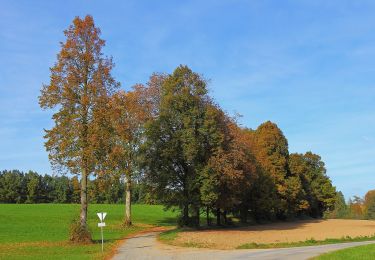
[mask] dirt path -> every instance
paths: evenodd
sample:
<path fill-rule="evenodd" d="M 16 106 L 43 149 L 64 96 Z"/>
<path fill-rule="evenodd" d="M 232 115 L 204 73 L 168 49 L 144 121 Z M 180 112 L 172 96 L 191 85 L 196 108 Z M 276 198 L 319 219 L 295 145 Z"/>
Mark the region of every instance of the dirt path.
<path fill-rule="evenodd" d="M 338 244 L 304 247 L 292 248 L 276 249 L 230 250 L 217 250 L 190 248 L 180 248 L 161 244 L 156 240 L 156 236 L 161 232 L 152 232 L 148 233 L 140 234 L 125 241 L 120 247 L 117 253 L 113 258 L 115 260 L 140 260 L 169 259 L 188 260 L 192 259 L 196 260 L 217 259 L 255 259 L 255 258 L 268 260 L 273 259 L 289 259 L 291 260 L 308 259 L 323 253 L 349 247 L 373 243 L 375 243 L 375 241 L 363 242 L 358 242 Z"/>

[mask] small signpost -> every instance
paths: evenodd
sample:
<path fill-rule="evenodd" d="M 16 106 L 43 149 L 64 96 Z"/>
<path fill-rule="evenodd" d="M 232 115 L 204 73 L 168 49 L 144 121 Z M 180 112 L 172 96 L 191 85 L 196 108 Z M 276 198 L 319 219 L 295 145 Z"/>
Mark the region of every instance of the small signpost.
<path fill-rule="evenodd" d="M 96 214 L 98 215 L 98 216 L 100 220 L 100 223 L 98 223 L 98 227 L 102 228 L 101 229 L 102 246 L 102 252 L 104 251 L 104 247 L 103 232 L 103 227 L 107 226 L 106 225 L 104 221 L 105 218 L 107 214 L 106 212 L 101 212 Z"/>

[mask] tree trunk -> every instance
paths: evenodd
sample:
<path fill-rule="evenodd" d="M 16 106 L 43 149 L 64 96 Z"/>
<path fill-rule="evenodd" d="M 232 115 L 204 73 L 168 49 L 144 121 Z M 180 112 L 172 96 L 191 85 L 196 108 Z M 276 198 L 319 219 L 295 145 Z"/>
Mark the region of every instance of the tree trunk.
<path fill-rule="evenodd" d="M 210 222 L 209 211 L 209 206 L 207 206 L 206 209 L 206 216 L 207 226 L 210 226 Z"/>
<path fill-rule="evenodd" d="M 223 213 L 223 216 L 225 225 L 229 224 L 228 223 L 227 217 L 227 213 L 226 209 Z"/>
<path fill-rule="evenodd" d="M 87 223 L 87 206 L 88 208 L 87 201 L 87 181 L 88 177 L 87 173 L 87 169 L 83 169 L 82 171 L 81 182 L 81 206 L 80 219 L 81 225 L 82 227 L 86 227 Z"/>
<path fill-rule="evenodd" d="M 125 224 L 126 226 L 130 226 L 132 225 L 131 216 L 131 177 L 130 175 L 126 175 L 126 185 L 125 183 L 126 189 L 126 196 L 125 201 L 126 205 L 125 210 Z"/>
<path fill-rule="evenodd" d="M 241 219 L 241 223 L 247 223 L 247 216 L 248 210 L 244 205 L 242 208 L 241 206 L 240 213 Z"/>
<path fill-rule="evenodd" d="M 200 225 L 200 208 L 198 207 L 197 206 L 195 210 L 196 216 L 195 226 L 198 228 Z"/>
<path fill-rule="evenodd" d="M 216 213 L 217 221 L 216 222 L 217 226 L 220 226 L 221 225 L 220 214 L 221 216 L 220 208 L 217 208 Z"/>
<path fill-rule="evenodd" d="M 188 208 L 188 204 L 187 202 L 184 206 L 183 213 L 183 224 L 184 226 L 188 226 L 189 225 L 189 221 Z"/>

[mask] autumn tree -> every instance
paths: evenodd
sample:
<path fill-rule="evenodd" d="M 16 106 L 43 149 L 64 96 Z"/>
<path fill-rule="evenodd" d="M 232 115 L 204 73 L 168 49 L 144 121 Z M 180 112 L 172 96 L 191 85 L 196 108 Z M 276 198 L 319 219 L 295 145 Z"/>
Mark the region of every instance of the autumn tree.
<path fill-rule="evenodd" d="M 155 104 L 158 94 L 154 86 L 152 81 L 148 87 L 139 84 L 134 86 L 130 92 L 120 91 L 114 94 L 109 104 L 109 114 L 113 133 L 110 139 L 111 149 L 109 157 L 112 167 L 119 175 L 124 174 L 126 181 L 125 194 L 125 218 L 124 223 L 127 227 L 132 224 L 131 217 L 131 203 L 132 177 L 137 169 L 138 155 L 139 148 L 143 140 L 144 126 L 147 121 L 151 119 L 153 115 L 157 113 L 157 104 Z M 150 80 L 156 80 L 155 77 Z"/>
<path fill-rule="evenodd" d="M 349 217 L 353 219 L 363 219 L 364 217 L 364 202 L 362 198 L 358 196 L 354 196 L 353 198 L 350 198 L 348 203 L 349 207 Z"/>
<path fill-rule="evenodd" d="M 307 176 L 309 171 L 311 171 L 303 155 L 295 153 L 290 154 L 288 163 L 289 165 L 290 175 L 291 175 L 289 179 L 291 180 L 288 186 L 290 187 L 289 194 L 289 206 L 288 204 L 289 213 L 304 214 L 309 214 L 310 204 L 313 200 L 309 184 L 312 180 Z"/>
<path fill-rule="evenodd" d="M 364 199 L 364 205 L 366 214 L 365 214 L 368 219 L 375 219 L 375 190 L 371 190 L 367 192 Z"/>
<path fill-rule="evenodd" d="M 207 138 L 205 138 L 205 145 L 210 152 L 211 153 L 206 153 L 208 157 L 207 159 L 207 164 L 203 169 L 201 176 L 201 182 L 200 189 L 202 205 L 206 207 L 206 213 L 207 225 L 210 225 L 210 221 L 209 214 L 211 209 L 216 210 L 217 224 L 220 225 L 220 220 L 222 205 L 224 204 L 229 205 L 222 200 L 221 199 L 221 194 L 225 190 L 221 173 L 221 169 L 218 169 L 219 165 L 220 155 L 224 154 L 223 150 L 228 150 L 232 138 L 229 127 L 230 118 L 215 104 L 209 101 L 206 105 L 206 114 L 204 124 L 204 130 L 207 134 Z M 229 201 L 232 196 L 230 194 L 227 201 Z M 230 191 L 226 190 L 228 196 Z"/>
<path fill-rule="evenodd" d="M 325 211 L 333 209 L 336 199 L 336 188 L 332 185 L 331 181 L 327 175 L 325 165 L 320 156 L 311 152 L 308 152 L 304 154 L 292 154 L 290 157 L 290 167 L 292 174 L 300 178 L 304 196 L 302 207 L 307 214 L 313 217 L 321 217 Z M 307 205 L 306 209 L 304 205 Z"/>
<path fill-rule="evenodd" d="M 287 210 L 287 185 L 286 181 L 288 174 L 288 156 L 289 158 L 288 144 L 287 140 L 282 132 L 277 125 L 269 121 L 267 121 L 259 126 L 255 131 L 254 135 L 254 143 L 253 147 L 255 156 L 263 171 L 271 177 L 273 181 L 275 190 L 274 190 L 273 194 L 269 194 L 273 197 L 273 202 L 274 214 L 280 217 L 284 216 Z"/>
<path fill-rule="evenodd" d="M 176 206 L 180 208 L 182 212 L 182 225 L 188 225 L 194 222 L 197 226 L 199 223 L 200 197 L 200 174 L 206 163 L 206 150 L 204 145 L 206 136 L 204 129 L 204 124 L 206 109 L 205 105 L 208 98 L 205 80 L 185 66 L 179 66 L 172 74 L 166 77 L 162 85 L 160 99 L 160 108 L 158 117 L 146 125 L 146 138 L 143 148 L 143 163 L 148 174 L 150 181 L 155 187 L 155 191 L 159 194 L 164 204 L 169 207 Z M 189 217 L 189 211 L 193 213 L 193 222 Z"/>
<path fill-rule="evenodd" d="M 267 219 L 271 220 L 274 215 L 275 194 L 276 188 L 273 179 L 268 172 L 263 169 L 262 166 L 256 158 L 256 131 L 246 128 L 243 129 L 241 129 L 241 142 L 245 146 L 248 160 L 251 162 L 250 181 L 241 186 L 241 202 L 239 208 L 241 220 L 243 222 L 247 222 L 248 216 L 257 221 Z"/>
<path fill-rule="evenodd" d="M 55 124 L 52 129 L 46 131 L 46 141 L 45 146 L 49 154 L 49 159 L 56 170 L 64 172 L 66 170 L 74 174 L 81 175 L 81 203 L 80 224 L 82 229 L 86 230 L 87 216 L 87 186 L 88 176 L 99 168 L 101 161 L 99 157 L 103 154 L 103 127 L 105 123 L 102 112 L 106 110 L 106 106 L 112 93 L 119 85 L 110 74 L 114 65 L 111 58 L 103 56 L 102 49 L 105 43 L 100 37 L 100 29 L 95 26 L 93 18 L 88 15 L 83 19 L 76 17 L 68 29 L 64 31 L 66 38 L 65 42 L 61 43 L 61 50 L 57 56 L 57 61 L 51 69 L 50 83 L 43 86 L 39 100 L 40 106 L 45 109 L 54 109 L 53 119 Z"/>
<path fill-rule="evenodd" d="M 251 153 L 246 144 L 246 137 L 242 129 L 238 127 L 235 119 L 228 116 L 216 106 L 210 105 L 207 110 L 206 122 L 211 150 L 209 154 L 209 159 L 203 172 L 201 189 L 202 203 L 207 206 L 216 209 L 217 225 L 221 225 L 221 214 L 224 218 L 225 225 L 227 222 L 227 213 L 239 206 L 243 216 L 244 223 L 246 221 L 249 207 L 246 195 L 251 189 L 257 171 L 255 161 Z"/>

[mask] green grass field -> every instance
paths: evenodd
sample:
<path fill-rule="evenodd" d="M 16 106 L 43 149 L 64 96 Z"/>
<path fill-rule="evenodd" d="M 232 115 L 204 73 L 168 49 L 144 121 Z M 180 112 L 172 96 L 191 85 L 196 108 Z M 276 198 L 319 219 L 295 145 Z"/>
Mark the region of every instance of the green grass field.
<path fill-rule="evenodd" d="M 164 211 L 162 206 L 158 205 L 133 205 L 133 220 L 135 227 L 126 229 L 121 227 L 122 220 L 124 215 L 124 205 L 93 204 L 89 206 L 88 221 L 95 243 L 90 245 L 74 245 L 68 242 L 69 230 L 69 226 L 74 217 L 78 216 L 79 210 L 79 205 L 71 204 L 0 204 L 0 259 L 100 259 L 110 254 L 117 241 L 132 233 L 145 229 L 144 224 L 163 226 L 172 226 L 176 224 L 176 213 L 171 211 Z M 99 220 L 95 212 L 107 212 L 108 214 L 105 220 L 107 226 L 104 228 L 105 250 L 105 254 L 101 254 L 100 234 L 100 230 L 97 226 Z"/>
<path fill-rule="evenodd" d="M 367 245 L 350 248 L 336 251 L 331 253 L 324 254 L 318 257 L 314 258 L 314 260 L 359 260 L 357 259 L 364 260 L 371 260 L 375 259 L 375 244 L 370 244 L 372 245 Z"/>

